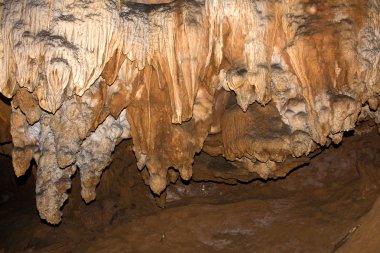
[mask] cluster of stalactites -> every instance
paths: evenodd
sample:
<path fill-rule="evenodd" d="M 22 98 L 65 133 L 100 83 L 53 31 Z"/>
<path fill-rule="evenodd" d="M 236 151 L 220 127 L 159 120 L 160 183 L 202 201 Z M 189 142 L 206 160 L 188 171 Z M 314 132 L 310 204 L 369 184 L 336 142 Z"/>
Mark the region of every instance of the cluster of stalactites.
<path fill-rule="evenodd" d="M 107 167 L 111 159 L 111 154 L 120 139 L 130 138 L 130 127 L 126 117 L 125 109 L 115 116 L 110 115 L 110 112 L 104 112 L 104 107 L 108 106 L 108 101 L 102 101 L 102 89 L 107 88 L 102 86 L 102 82 L 98 80 L 83 96 L 65 100 L 60 109 L 54 114 L 41 111 L 38 106 L 33 107 L 32 102 L 37 103 L 29 92 L 23 88 L 18 91 L 12 102 L 12 113 L 11 120 L 14 149 L 12 155 L 14 169 L 17 176 L 23 175 L 29 167 L 30 160 L 34 159 L 37 164 L 36 185 L 37 207 L 42 218 L 53 224 L 59 223 L 61 219 L 61 207 L 67 198 L 67 191 L 71 186 L 71 177 L 79 167 L 80 173 L 83 198 L 87 203 L 95 199 L 95 190 L 103 170 Z"/>
<path fill-rule="evenodd" d="M 380 91 L 380 4 L 378 0 L 365 1 L 351 5 L 339 0 L 331 0 L 316 4 L 297 0 L 275 1 L 227 0 L 167 1 L 167 4 L 153 5 L 112 0 L 79 1 L 69 0 L 11 0 L 0 3 L 0 92 L 12 100 L 12 111 L 13 162 L 16 175 L 24 175 L 32 158 L 37 162 L 37 206 L 41 217 L 52 223 L 58 223 L 61 218 L 60 208 L 66 199 L 71 177 L 79 167 L 83 198 L 87 203 L 95 199 L 95 188 L 105 167 L 109 164 L 112 151 L 121 139 L 132 137 L 139 169 L 147 168 L 150 175 L 149 184 L 154 193 L 159 194 L 166 188 L 168 168 L 174 168 L 185 181 L 191 178 L 194 154 L 200 151 L 207 136 L 221 133 L 218 146 L 211 151 L 212 155 L 222 155 L 232 161 L 243 161 L 248 170 L 264 178 L 284 175 L 279 166 L 287 159 L 304 156 L 315 150 L 317 146 L 341 141 L 343 132 L 354 128 L 358 119 L 371 118 L 380 123 L 379 95 Z M 243 110 L 236 110 L 230 97 L 232 92 L 236 95 L 236 102 Z M 255 102 L 267 107 L 249 106 Z"/>

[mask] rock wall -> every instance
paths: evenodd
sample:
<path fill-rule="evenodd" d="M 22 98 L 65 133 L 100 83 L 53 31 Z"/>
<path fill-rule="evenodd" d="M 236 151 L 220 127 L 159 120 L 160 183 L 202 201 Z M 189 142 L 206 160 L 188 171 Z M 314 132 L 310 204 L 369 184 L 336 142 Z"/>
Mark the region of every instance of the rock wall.
<path fill-rule="evenodd" d="M 38 165 L 36 187 L 37 207 L 42 218 L 53 224 L 59 223 L 62 215 L 60 209 L 66 199 L 72 176 L 78 168 L 81 179 L 82 197 L 88 203 L 96 196 L 95 189 L 115 147 L 121 139 L 132 138 L 139 169 L 148 172 L 147 182 L 155 194 L 160 194 L 178 175 L 185 180 L 191 179 L 194 156 L 202 150 L 213 156 L 222 155 L 236 166 L 265 179 L 284 176 L 293 168 L 306 161 L 321 147 L 340 142 L 345 131 L 353 130 L 358 120 L 370 120 L 380 125 L 380 0 L 275 1 L 229 0 L 154 1 L 92 0 L 5 0 L 0 2 L 0 69 L 0 92 L 12 100 L 11 131 L 14 148 L 12 153 L 14 170 L 17 176 L 23 175 L 29 167 L 32 158 Z"/>
<path fill-rule="evenodd" d="M 11 108 L 7 100 L 2 97 L 0 97 L 0 144 L 1 145 L 3 144 L 11 141 L 10 126 L 10 122 Z"/>

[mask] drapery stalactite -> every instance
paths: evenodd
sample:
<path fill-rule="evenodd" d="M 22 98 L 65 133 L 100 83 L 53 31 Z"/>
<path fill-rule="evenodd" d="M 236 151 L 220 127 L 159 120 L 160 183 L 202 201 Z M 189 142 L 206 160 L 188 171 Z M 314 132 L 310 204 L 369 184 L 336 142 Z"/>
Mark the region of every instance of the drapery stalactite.
<path fill-rule="evenodd" d="M 358 121 L 371 120 L 380 127 L 380 4 L 378 0 L 358 1 L 330 0 L 310 3 L 298 0 L 269 1 L 235 0 L 221 1 L 217 0 L 165 1 L 144 0 L 124 1 L 23 0 L 11 1 L 3 0 L 0 4 L 1 21 L 0 30 L 0 92 L 11 100 L 11 108 L 0 100 L 1 142 L 9 142 L 11 132 L 13 144 L 12 157 L 16 176 L 24 175 L 30 163 L 33 158 L 38 166 L 36 187 L 37 207 L 42 218 L 53 224 L 61 222 L 61 207 L 67 198 L 73 173 L 78 170 L 81 178 L 82 196 L 87 203 L 96 198 L 95 190 L 103 171 L 111 161 L 111 153 L 121 139 L 132 138 L 138 168 L 149 173 L 148 183 L 155 194 L 161 194 L 176 175 L 187 181 L 192 177 L 194 156 L 202 150 L 212 156 L 223 156 L 234 166 L 249 171 L 253 178 L 275 178 L 284 176 L 292 169 L 304 163 L 322 147 L 341 141 L 345 132 L 354 129 Z M 11 125 L 3 122 L 11 113 Z"/>

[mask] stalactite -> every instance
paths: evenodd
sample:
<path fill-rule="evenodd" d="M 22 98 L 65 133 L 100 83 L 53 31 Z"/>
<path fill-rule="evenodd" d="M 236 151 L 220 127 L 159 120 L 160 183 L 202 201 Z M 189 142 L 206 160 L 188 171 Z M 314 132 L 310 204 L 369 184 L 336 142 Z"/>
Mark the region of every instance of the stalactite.
<path fill-rule="evenodd" d="M 329 0 L 315 3 L 296 0 L 273 1 L 231 0 L 226 1 L 212 0 L 177 1 L 164 0 L 104 1 L 40 0 L 5 0 L 0 5 L 0 93 L 12 99 L 11 131 L 13 140 L 13 164 L 17 177 L 25 173 L 32 159 L 38 163 L 37 182 L 37 207 L 42 218 L 55 225 L 61 221 L 61 207 L 66 199 L 71 177 L 78 166 L 83 198 L 87 203 L 95 199 L 95 190 L 103 170 L 109 165 L 114 147 L 121 139 L 132 138 L 139 169 L 149 172 L 148 183 L 155 194 L 160 194 L 178 173 L 183 180 L 192 178 L 194 156 L 203 150 L 211 155 L 222 155 L 234 165 L 266 179 L 282 176 L 309 159 L 309 155 L 321 147 L 341 142 L 344 132 L 354 129 L 358 121 L 371 120 L 380 125 L 380 4 L 378 0 L 354 1 Z"/>

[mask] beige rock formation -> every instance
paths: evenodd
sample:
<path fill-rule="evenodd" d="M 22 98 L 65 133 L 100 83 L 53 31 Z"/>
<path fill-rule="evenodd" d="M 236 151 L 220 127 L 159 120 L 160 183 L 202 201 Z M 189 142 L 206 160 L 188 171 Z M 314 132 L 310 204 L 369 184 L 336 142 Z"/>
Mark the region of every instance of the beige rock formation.
<path fill-rule="evenodd" d="M 340 142 L 344 132 L 354 129 L 358 120 L 371 120 L 380 125 L 380 0 L 330 0 L 321 2 L 293 0 L 276 1 L 228 0 L 157 1 L 139 0 L 128 1 L 112 0 L 79 1 L 69 0 L 3 0 L 0 5 L 1 20 L 0 29 L 0 92 L 12 100 L 11 131 L 14 145 L 13 160 L 16 175 L 23 175 L 33 158 L 38 165 L 37 178 L 37 207 L 41 217 L 56 225 L 61 219 L 60 209 L 67 197 L 71 176 L 77 168 L 80 172 L 83 198 L 87 203 L 95 198 L 95 189 L 116 145 L 121 139 L 132 138 L 139 169 L 149 171 L 149 184 L 154 194 L 161 194 L 177 170 L 184 180 L 190 180 L 195 154 L 203 150 L 213 156 L 222 155 L 236 166 L 266 179 L 285 176 L 289 170 L 303 162 L 321 146 Z"/>

